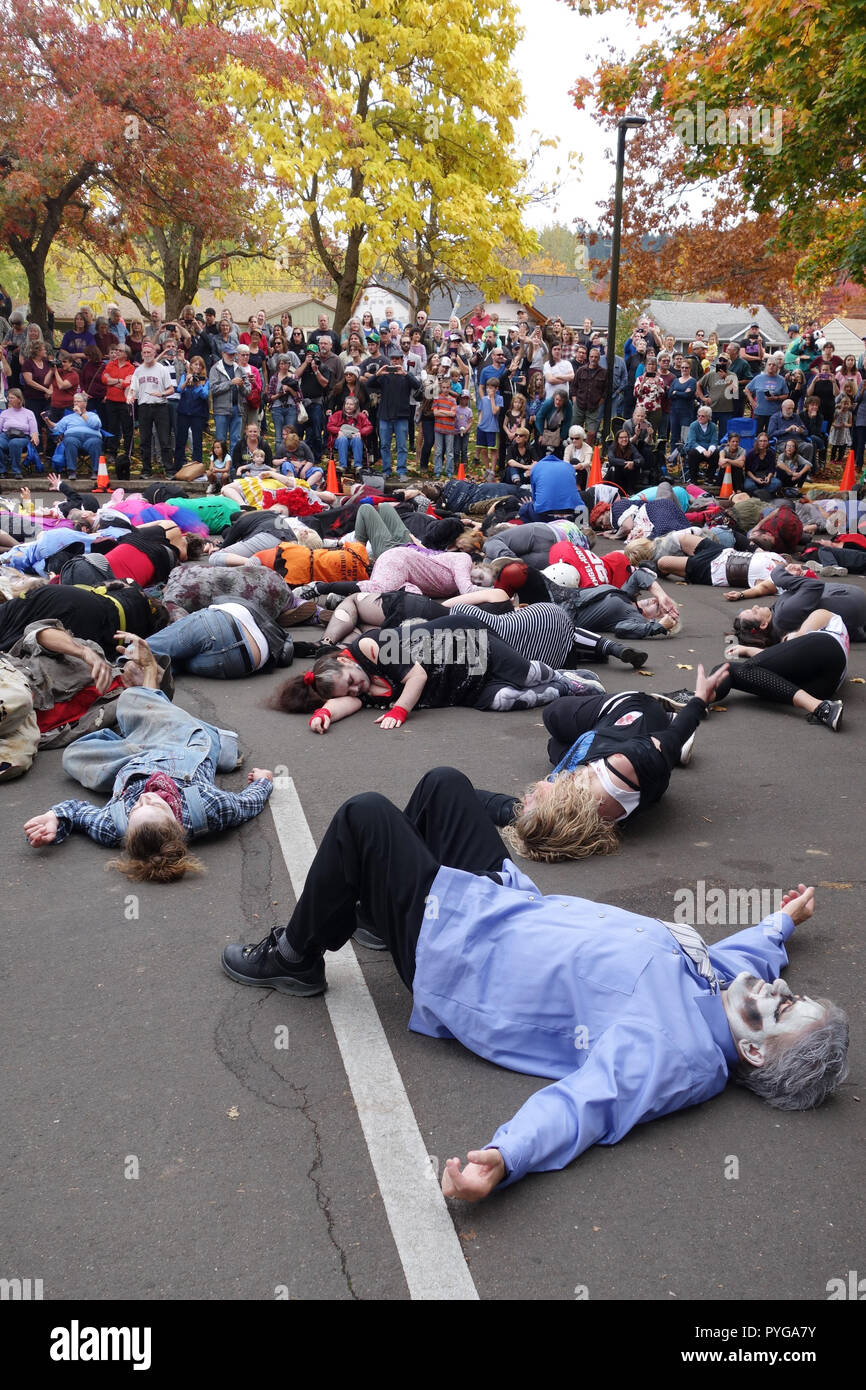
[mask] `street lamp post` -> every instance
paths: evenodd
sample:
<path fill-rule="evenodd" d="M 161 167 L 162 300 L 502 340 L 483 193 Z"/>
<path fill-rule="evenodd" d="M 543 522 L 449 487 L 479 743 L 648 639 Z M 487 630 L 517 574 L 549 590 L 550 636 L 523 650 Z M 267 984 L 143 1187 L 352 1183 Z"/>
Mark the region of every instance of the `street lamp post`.
<path fill-rule="evenodd" d="M 616 331 L 624 173 L 626 133 L 629 128 L 639 128 L 646 124 L 647 117 L 632 115 L 621 117 L 617 123 L 617 145 L 615 199 L 613 222 L 611 265 L 609 288 L 609 304 L 607 346 L 607 369 L 608 373 L 605 400 L 602 439 L 607 437 L 610 427 L 612 408 L 614 369 L 616 350 Z"/>

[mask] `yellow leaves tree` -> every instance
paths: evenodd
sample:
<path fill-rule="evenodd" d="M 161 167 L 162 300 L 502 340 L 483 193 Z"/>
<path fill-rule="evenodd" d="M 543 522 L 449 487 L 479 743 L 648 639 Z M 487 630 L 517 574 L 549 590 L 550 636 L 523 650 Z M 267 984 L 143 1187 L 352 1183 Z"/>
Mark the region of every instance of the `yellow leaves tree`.
<path fill-rule="evenodd" d="M 521 221 L 527 198 L 520 188 L 526 166 L 513 155 L 513 121 L 522 111 L 522 90 L 510 64 L 519 35 L 514 0 L 321 0 L 314 8 L 304 0 L 279 0 L 279 24 L 288 41 L 312 63 L 334 105 L 350 122 L 351 135 L 325 120 L 309 100 L 261 105 L 252 120 L 254 133 L 276 178 L 293 179 L 315 253 L 334 284 L 337 301 L 335 327 L 343 327 L 359 284 L 371 273 L 392 270 L 408 278 L 416 307 L 426 307 L 432 292 L 450 280 L 470 281 L 488 292 L 516 293 L 516 272 L 503 264 L 502 251 L 511 242 L 528 255 L 536 243 Z"/>

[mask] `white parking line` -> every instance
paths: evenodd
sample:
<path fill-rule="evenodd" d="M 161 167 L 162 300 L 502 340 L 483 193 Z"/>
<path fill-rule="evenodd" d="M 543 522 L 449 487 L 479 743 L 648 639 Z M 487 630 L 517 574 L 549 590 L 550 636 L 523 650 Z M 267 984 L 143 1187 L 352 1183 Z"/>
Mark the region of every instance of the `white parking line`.
<path fill-rule="evenodd" d="M 327 954 L 326 964 L 329 986 L 325 999 L 397 1250 L 412 1300 L 477 1301 L 478 1295 L 392 1053 L 351 944 L 347 943 L 339 952 Z M 300 896 L 316 847 L 292 778 L 280 778 L 269 803 L 295 894 Z"/>

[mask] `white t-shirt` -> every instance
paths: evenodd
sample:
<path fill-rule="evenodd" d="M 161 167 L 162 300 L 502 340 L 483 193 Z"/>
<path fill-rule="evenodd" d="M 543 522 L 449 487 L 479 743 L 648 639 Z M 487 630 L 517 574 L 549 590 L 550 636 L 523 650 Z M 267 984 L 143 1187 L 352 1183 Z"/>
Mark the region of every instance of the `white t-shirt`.
<path fill-rule="evenodd" d="M 735 557 L 739 560 L 748 563 L 748 587 L 753 587 L 763 580 L 770 578 L 774 567 L 785 563 L 782 557 L 772 552 L 763 551 L 751 552 L 738 552 L 731 548 L 725 548 L 711 563 L 711 583 L 715 586 L 724 587 L 728 585 L 727 570 L 729 560 Z"/>
<path fill-rule="evenodd" d="M 164 364 L 155 362 L 150 367 L 143 363 L 137 366 L 131 379 L 130 385 L 140 405 L 167 403 L 167 397 L 164 393 L 173 385 L 171 374 Z"/>
<path fill-rule="evenodd" d="M 259 650 L 260 658 L 255 670 L 259 670 L 265 665 L 269 657 L 269 649 L 267 641 L 250 610 L 240 605 L 227 601 L 219 603 L 215 603 L 210 606 L 220 611 L 224 611 L 247 631 Z"/>

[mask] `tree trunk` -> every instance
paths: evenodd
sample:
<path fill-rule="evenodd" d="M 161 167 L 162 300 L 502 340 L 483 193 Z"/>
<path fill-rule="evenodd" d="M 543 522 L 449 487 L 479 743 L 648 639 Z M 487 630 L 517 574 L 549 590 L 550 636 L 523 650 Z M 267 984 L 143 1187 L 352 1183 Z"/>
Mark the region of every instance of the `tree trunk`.
<path fill-rule="evenodd" d="M 47 292 L 45 280 L 45 270 L 46 256 L 35 251 L 18 238 L 10 237 L 9 248 L 12 254 L 20 263 L 27 277 L 29 304 L 29 321 L 38 324 L 46 335 L 48 331 L 48 315 Z"/>
<path fill-rule="evenodd" d="M 355 228 L 350 233 L 341 274 L 336 284 L 337 292 L 337 303 L 332 327 L 336 335 L 340 334 L 351 314 L 358 283 L 361 247 L 365 234 L 365 228 Z"/>

